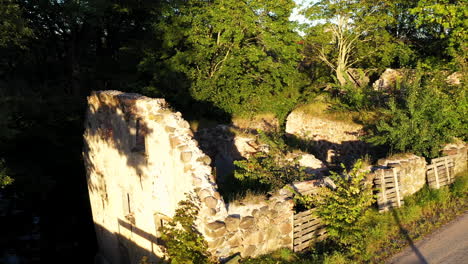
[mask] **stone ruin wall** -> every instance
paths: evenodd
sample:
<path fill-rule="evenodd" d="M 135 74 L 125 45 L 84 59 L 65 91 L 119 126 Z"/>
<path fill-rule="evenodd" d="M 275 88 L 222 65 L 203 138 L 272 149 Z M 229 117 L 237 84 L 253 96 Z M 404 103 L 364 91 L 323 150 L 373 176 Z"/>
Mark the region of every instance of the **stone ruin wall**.
<path fill-rule="evenodd" d="M 243 257 L 264 254 L 279 248 L 292 248 L 293 202 L 288 192 L 284 190 L 261 202 L 237 206 L 226 204 L 217 190 L 217 186 L 210 167 L 211 159 L 199 149 L 187 122 L 181 118 L 181 114 L 172 112 L 163 99 L 152 99 L 135 94 L 127 94 L 116 91 L 99 91 L 88 97 L 88 109 L 84 135 L 85 145 L 83 154 L 87 171 L 88 189 L 100 252 L 101 261 L 105 263 L 138 263 L 143 256 L 150 257 L 149 262 L 164 258 L 164 251 L 160 245 L 158 230 L 159 226 L 173 217 L 179 201 L 186 199 L 186 193 L 194 193 L 200 200 L 200 211 L 196 225 L 208 243 L 210 252 L 217 257 L 222 259 L 239 252 Z"/>
<path fill-rule="evenodd" d="M 426 183 L 426 162 L 424 158 L 417 156 L 413 154 L 405 154 L 403 155 L 397 155 L 386 159 L 382 159 L 378 161 L 379 167 L 375 167 L 372 169 L 387 168 L 396 168 L 396 171 L 400 173 L 400 178 L 401 182 L 400 191 L 404 198 L 415 193 L 424 187 Z"/>
<path fill-rule="evenodd" d="M 466 170 L 467 170 L 467 162 L 468 158 L 467 151 L 467 145 L 463 143 L 457 143 L 453 144 L 448 144 L 443 148 L 442 153 L 447 156 L 451 156 L 454 160 L 455 165 L 454 172 L 456 174 L 458 174 Z"/>
<path fill-rule="evenodd" d="M 287 117 L 286 126 L 286 133 L 292 135 L 308 144 L 311 143 L 315 151 L 314 155 L 319 159 L 329 165 L 338 165 L 339 163 L 357 159 L 366 154 L 369 150 L 369 145 L 360 139 L 360 136 L 363 135 L 363 127 L 361 125 L 347 121 L 338 121 L 312 116 L 300 110 L 295 110 Z"/>

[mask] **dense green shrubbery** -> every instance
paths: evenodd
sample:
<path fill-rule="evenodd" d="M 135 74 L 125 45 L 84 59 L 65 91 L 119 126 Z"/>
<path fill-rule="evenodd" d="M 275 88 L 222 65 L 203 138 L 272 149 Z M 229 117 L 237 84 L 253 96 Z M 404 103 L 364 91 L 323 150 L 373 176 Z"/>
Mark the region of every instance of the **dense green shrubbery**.
<path fill-rule="evenodd" d="M 358 160 L 349 172 L 343 167 L 344 171 L 342 175 L 332 172 L 330 176 L 335 185 L 334 189 L 326 187 L 321 188 L 317 195 L 303 196 L 296 196 L 299 203 L 301 203 L 310 208 L 316 208 L 316 213 L 327 225 L 328 237 L 334 240 L 344 248 L 349 249 L 352 253 L 357 253 L 363 250 L 360 246 L 359 241 L 363 238 L 365 230 L 356 224 L 373 202 L 372 186 L 370 182 L 366 181 L 367 172 L 362 170 L 362 161 Z"/>
<path fill-rule="evenodd" d="M 234 177 L 240 181 L 242 185 L 249 189 L 260 191 L 267 192 L 279 189 L 285 186 L 286 184 L 305 179 L 307 175 L 302 167 L 299 166 L 296 160 L 288 160 L 286 156 L 288 150 L 287 146 L 279 134 L 269 136 L 262 132 L 259 132 L 259 141 L 268 145 L 268 150 L 259 152 L 255 154 L 251 157 L 245 160 L 235 161 L 236 168 L 234 172 Z"/>
<path fill-rule="evenodd" d="M 172 221 L 161 227 L 161 239 L 165 242 L 166 250 L 171 262 L 175 264 L 187 264 L 192 263 L 198 264 L 212 263 L 211 255 L 207 252 L 207 245 L 203 237 L 196 229 L 194 224 L 199 210 L 198 203 L 193 196 L 189 196 L 189 198 L 180 202 Z"/>
<path fill-rule="evenodd" d="M 468 135 L 468 99 L 466 93 L 466 86 L 449 86 L 445 80 L 446 76 L 439 74 L 433 75 L 418 73 L 416 79 L 411 82 L 402 82 L 400 90 L 400 94 L 392 97 L 388 103 L 388 109 L 382 110 L 382 118 L 375 124 L 368 127 L 369 135 L 367 139 L 370 143 L 389 146 L 391 149 L 403 152 L 411 152 L 428 157 L 435 157 L 440 150 L 442 144 L 449 142 L 455 137 L 466 139 Z"/>

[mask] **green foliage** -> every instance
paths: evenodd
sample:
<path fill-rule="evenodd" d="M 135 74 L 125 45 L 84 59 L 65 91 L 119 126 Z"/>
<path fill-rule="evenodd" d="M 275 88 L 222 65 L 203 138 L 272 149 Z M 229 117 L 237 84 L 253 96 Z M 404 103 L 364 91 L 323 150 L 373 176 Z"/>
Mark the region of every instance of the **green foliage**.
<path fill-rule="evenodd" d="M 365 180 L 368 172 L 362 170 L 362 161 L 358 160 L 349 172 L 343 167 L 344 171 L 342 176 L 334 172 L 330 176 L 336 187 L 334 190 L 327 187 L 321 187 L 317 195 L 299 196 L 296 198 L 307 207 L 311 208 L 315 207 L 317 215 L 327 224 L 327 230 L 330 238 L 335 240 L 342 246 L 349 249 L 353 254 L 358 253 L 363 250 L 361 242 L 365 233 L 365 229 L 356 225 L 365 212 L 374 201 L 371 183 Z"/>
<path fill-rule="evenodd" d="M 468 99 L 466 93 L 466 86 L 450 87 L 445 80 L 445 76 L 440 74 L 432 75 L 423 75 L 419 73 L 415 80 L 410 83 L 408 82 L 402 84 L 401 89 L 401 95 L 390 99 L 387 109 L 382 110 L 382 119 L 368 129 L 369 133 L 367 140 L 376 145 L 389 145 L 392 149 L 404 152 L 411 152 L 428 157 L 434 157 L 438 154 L 442 144 L 449 142 L 455 137 L 459 137 L 463 139 L 467 139 L 468 107 Z"/>
<path fill-rule="evenodd" d="M 0 48 L 11 47 L 20 47 L 24 48 L 25 39 L 32 36 L 32 30 L 26 25 L 26 21 L 22 18 L 21 9 L 17 2 L 13 0 L 3 0 L 0 4 Z"/>
<path fill-rule="evenodd" d="M 4 160 L 0 159 L 0 188 L 4 188 L 4 187 L 9 185 L 13 183 L 13 179 L 9 176 L 8 175 L 7 169 L 6 169 Z"/>
<path fill-rule="evenodd" d="M 259 132 L 259 141 L 264 144 L 268 144 L 268 150 L 256 153 L 251 157 L 245 160 L 235 161 L 236 168 L 234 172 L 235 178 L 239 180 L 241 184 L 250 189 L 260 190 L 266 192 L 279 189 L 285 186 L 286 184 L 305 179 L 307 176 L 303 168 L 298 165 L 297 160 L 289 160 L 286 155 L 288 148 L 280 135 L 273 135 L 269 136 L 262 132 Z"/>
<path fill-rule="evenodd" d="M 468 22 L 466 18 L 468 15 L 468 10 L 466 6 L 466 1 L 434 0 L 419 0 L 417 4 L 411 11 L 411 13 L 417 16 L 416 22 L 418 27 L 433 40 L 443 44 L 442 49 L 443 52 L 453 57 L 460 55 L 466 59 L 466 54 L 468 47 L 466 43 L 468 36 L 467 27 L 468 29 Z"/>
<path fill-rule="evenodd" d="M 161 237 L 165 244 L 171 263 L 178 264 L 189 264 L 193 263 L 198 264 L 211 263 L 210 255 L 207 251 L 207 245 L 202 235 L 197 230 L 194 223 L 198 215 L 199 209 L 199 203 L 193 195 L 191 195 L 185 200 L 180 202 L 172 221 L 167 224 L 162 226 L 160 230 L 162 232 Z"/>
<path fill-rule="evenodd" d="M 455 198 L 467 198 L 468 196 L 468 172 L 465 172 L 465 175 L 461 175 L 455 179 L 455 182 L 450 186 L 451 190 L 452 193 Z"/>
<path fill-rule="evenodd" d="M 294 23 L 288 20 L 295 3 L 291 0 L 282 1 L 266 0 L 245 1 L 227 0 L 201 1 L 192 0 L 188 1 L 174 1 L 173 6 L 168 9 L 165 20 L 154 26 L 162 35 L 163 49 L 149 51 L 141 66 L 155 76 L 153 91 L 181 101 L 188 97 L 196 101 L 209 103 L 230 114 L 245 114 L 253 112 L 272 112 L 283 118 L 294 105 L 305 79 L 297 69 L 300 59 L 298 40 L 299 36 L 294 30 Z M 175 80 L 170 83 L 162 83 L 164 79 Z M 183 89 L 188 89 L 188 94 L 183 94 Z M 155 70 L 151 65 L 159 65 Z"/>

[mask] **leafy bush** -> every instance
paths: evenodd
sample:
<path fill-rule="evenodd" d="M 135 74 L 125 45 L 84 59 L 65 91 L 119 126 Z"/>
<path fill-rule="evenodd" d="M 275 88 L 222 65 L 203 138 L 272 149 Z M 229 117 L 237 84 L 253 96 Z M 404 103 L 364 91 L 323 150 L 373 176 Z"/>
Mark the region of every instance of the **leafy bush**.
<path fill-rule="evenodd" d="M 307 175 L 302 167 L 299 166 L 296 160 L 288 160 L 286 156 L 288 148 L 287 146 L 279 134 L 269 136 L 262 132 L 259 132 L 259 141 L 268 145 L 268 151 L 262 151 L 255 154 L 250 158 L 245 160 L 235 161 L 236 168 L 233 175 L 247 188 L 268 192 L 279 189 L 292 182 L 305 179 Z"/>
<path fill-rule="evenodd" d="M 456 178 L 454 183 L 450 186 L 453 197 L 460 198 L 464 198 L 468 197 L 468 172 L 465 171 L 464 175 L 460 175 L 462 176 Z"/>
<path fill-rule="evenodd" d="M 8 175 L 7 169 L 6 169 L 4 160 L 1 160 L 0 158 L 0 188 L 4 188 L 4 187 L 13 183 L 13 179 L 10 177 Z"/>
<path fill-rule="evenodd" d="M 376 145 L 388 145 L 391 149 L 405 152 L 411 152 L 428 157 L 432 157 L 437 156 L 442 144 L 449 142 L 456 136 L 466 140 L 468 131 L 468 100 L 465 87 L 451 87 L 446 83 L 445 78 L 441 73 L 434 76 L 425 75 L 418 73 L 417 78 L 410 83 L 403 83 L 401 89 L 401 95 L 391 98 L 388 103 L 388 109 L 381 110 L 383 118 L 375 124 L 368 126 L 369 135 L 367 141 Z"/>
<path fill-rule="evenodd" d="M 165 243 L 166 249 L 172 263 L 177 264 L 186 264 L 193 263 L 197 264 L 212 263 L 213 261 L 210 255 L 207 251 L 207 244 L 203 237 L 196 229 L 194 223 L 199 212 L 198 202 L 194 196 L 189 196 L 189 198 L 180 202 L 172 222 L 170 222 L 160 228 L 161 234 L 161 238 Z"/>
<path fill-rule="evenodd" d="M 366 180 L 367 172 L 362 170 L 362 161 L 358 160 L 350 171 L 347 171 L 343 165 L 343 175 L 332 172 L 330 176 L 336 187 L 332 189 L 325 187 L 321 187 L 317 195 L 301 196 L 296 198 L 308 208 L 316 207 L 316 213 L 327 225 L 327 230 L 330 238 L 336 240 L 339 244 L 345 248 L 349 248 L 354 253 L 361 251 L 362 244 L 362 240 L 365 230 L 355 224 L 359 221 L 363 214 L 374 201 L 371 184 Z"/>

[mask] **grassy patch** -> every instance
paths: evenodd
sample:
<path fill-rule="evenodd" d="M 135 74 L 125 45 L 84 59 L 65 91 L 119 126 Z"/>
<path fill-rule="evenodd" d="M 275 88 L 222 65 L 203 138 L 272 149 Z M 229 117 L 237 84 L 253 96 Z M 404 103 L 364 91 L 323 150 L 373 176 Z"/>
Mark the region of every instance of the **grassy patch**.
<path fill-rule="evenodd" d="M 258 258 L 245 260 L 241 263 L 331 263 L 335 264 L 344 263 L 382 263 L 388 258 L 407 246 L 452 220 L 468 210 L 468 172 L 466 171 L 458 176 L 455 182 L 449 186 L 445 186 L 437 190 L 429 189 L 427 186 L 415 194 L 405 199 L 405 206 L 399 209 L 384 213 L 380 213 L 374 208 L 367 210 L 357 225 L 365 234 L 362 240 L 364 251 L 357 254 L 342 248 L 332 241 L 324 241 L 312 247 L 309 252 L 298 254 L 284 249 Z"/>

